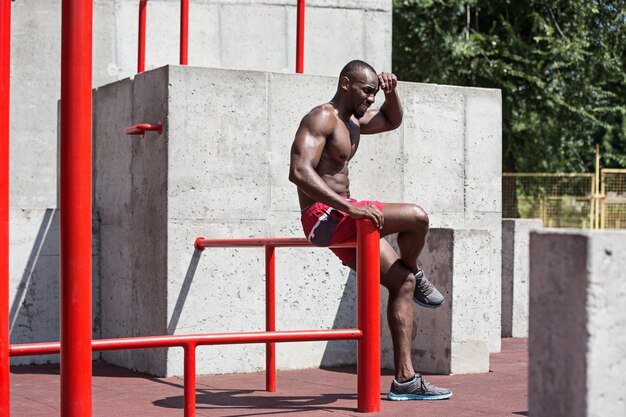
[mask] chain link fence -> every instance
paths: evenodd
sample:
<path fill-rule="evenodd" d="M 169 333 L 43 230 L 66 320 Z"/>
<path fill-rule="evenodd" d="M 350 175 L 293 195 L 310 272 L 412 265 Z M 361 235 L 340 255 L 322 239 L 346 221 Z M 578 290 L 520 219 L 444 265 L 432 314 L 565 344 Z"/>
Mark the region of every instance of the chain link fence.
<path fill-rule="evenodd" d="M 615 229 L 626 228 L 626 169 L 602 169 L 598 178 L 593 173 L 544 173 L 540 174 L 518 173 L 503 173 L 503 218 L 542 218 L 545 227 L 602 228 L 610 228 Z"/>

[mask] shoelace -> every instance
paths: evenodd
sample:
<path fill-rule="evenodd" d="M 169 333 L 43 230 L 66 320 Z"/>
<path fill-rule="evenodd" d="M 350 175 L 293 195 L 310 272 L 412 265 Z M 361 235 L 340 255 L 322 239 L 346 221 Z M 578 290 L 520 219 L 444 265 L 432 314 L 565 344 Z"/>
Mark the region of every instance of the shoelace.
<path fill-rule="evenodd" d="M 430 281 L 424 276 L 422 271 L 421 278 L 418 278 L 417 285 L 421 293 L 427 296 L 433 292 L 434 287 Z"/>
<path fill-rule="evenodd" d="M 420 375 L 420 388 L 422 392 L 422 394 L 426 395 L 431 394 L 437 394 L 438 392 L 438 388 L 431 384 L 422 377 Z"/>

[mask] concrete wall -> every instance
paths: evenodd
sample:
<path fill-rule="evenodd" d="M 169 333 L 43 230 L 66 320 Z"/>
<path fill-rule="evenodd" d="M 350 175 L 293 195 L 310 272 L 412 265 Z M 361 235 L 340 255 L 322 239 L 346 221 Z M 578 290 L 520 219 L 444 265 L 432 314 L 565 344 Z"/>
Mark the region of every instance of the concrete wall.
<path fill-rule="evenodd" d="M 436 309 L 423 308 L 416 306 L 414 310 L 414 332 L 411 349 L 414 366 L 418 372 L 441 374 L 458 374 L 489 372 L 489 337 L 490 323 L 487 319 L 490 315 L 490 293 L 481 289 L 476 279 L 489 273 L 493 258 L 489 252 L 490 232 L 486 230 L 472 229 L 453 229 L 431 228 L 427 237 L 426 244 L 419 260 L 426 275 L 442 293 L 446 299 L 444 305 Z M 393 369 L 393 346 L 387 321 L 383 314 L 387 308 L 387 291 L 383 288 L 381 299 L 382 318 L 381 366 Z"/>
<path fill-rule="evenodd" d="M 192 244 L 196 236 L 223 237 L 302 236 L 295 187 L 288 182 L 289 148 L 301 117 L 317 104 L 330 100 L 336 87 L 336 77 L 330 77 L 170 66 L 97 89 L 94 98 L 97 205 L 102 221 L 102 337 L 138 334 L 189 333 L 262 329 L 264 324 L 263 291 L 263 250 L 223 249 L 195 253 Z M 405 105 L 405 120 L 400 130 L 363 139 L 352 167 L 351 190 L 357 198 L 418 202 L 430 212 L 432 227 L 466 228 L 481 224 L 486 230 L 481 251 L 492 260 L 499 259 L 500 229 L 500 91 L 402 83 L 398 89 Z M 277 254 L 278 294 L 277 329 L 345 327 L 354 326 L 354 279 L 326 249 L 282 249 Z M 354 363 L 354 342 L 319 343 L 278 345 L 278 367 L 283 369 Z M 199 348 L 198 372 L 238 372 L 259 370 L 265 365 L 261 346 L 232 346 Z M 161 374 L 182 373 L 182 351 L 170 349 L 166 363 L 160 356 L 144 353 L 104 354 L 108 361 Z M 125 124 L 164 122 L 164 134 L 148 133 L 142 138 L 122 135 Z M 492 297 L 500 271 L 499 260 L 472 278 Z M 500 324 L 499 297 L 496 310 L 491 304 L 482 320 L 489 324 L 494 316 Z M 142 310 L 144 300 L 150 300 L 152 311 Z"/>
<path fill-rule="evenodd" d="M 28 292 L 24 279 L 32 286 L 37 282 L 55 285 L 37 294 L 38 305 L 27 313 L 16 297 L 11 312 L 39 324 L 34 326 L 22 324 L 11 328 L 13 342 L 58 340 L 58 267 L 37 269 L 35 275 L 28 269 L 48 258 L 37 257 L 33 250 L 41 244 L 36 238 L 45 218 L 57 208 L 58 146 L 57 109 L 60 87 L 61 21 L 61 1 L 20 0 L 12 2 L 11 67 L 11 180 L 10 201 L 14 211 L 11 218 L 11 288 Z M 290 73 L 295 71 L 296 0 L 192 0 L 190 5 L 189 48 L 189 64 L 199 66 L 268 70 Z M 390 70 L 391 64 L 391 0 L 311 0 L 307 2 L 306 23 L 305 72 L 311 74 L 336 75 L 344 64 L 351 58 L 365 59 L 377 68 Z M 134 75 L 137 67 L 138 0 L 93 0 L 93 86 L 100 86 Z M 146 65 L 148 69 L 179 62 L 179 0 L 152 0 L 148 3 Z M 99 109 L 101 121 L 108 112 L 117 114 L 111 131 L 118 132 L 129 124 L 134 115 L 123 111 L 140 111 L 119 97 Z M 107 228 L 102 238 L 106 242 L 128 240 L 132 231 L 116 218 L 106 218 Z M 128 167 L 133 156 L 123 153 L 129 149 L 121 150 L 105 163 L 111 169 Z M 121 180 L 105 186 L 119 187 L 119 193 L 130 198 L 130 185 Z M 114 279 L 120 288 L 131 288 L 125 279 L 132 273 L 130 269 Z M 47 241 L 58 242 L 58 228 L 48 230 Z M 120 260 L 134 259 L 132 252 L 115 253 Z M 120 302 L 133 302 L 124 295 L 117 294 Z M 151 331 L 138 328 L 136 332 Z M 122 135 L 120 141 L 129 139 Z"/>
<path fill-rule="evenodd" d="M 57 208 L 57 103 L 60 87 L 61 1 L 20 0 L 12 3 L 11 108 L 11 206 L 22 208 Z M 295 69 L 296 0 L 192 0 L 190 4 L 189 43 L 189 64 L 197 66 L 274 71 L 293 73 Z M 309 74 L 336 75 L 347 61 L 354 58 L 365 59 L 377 68 L 389 70 L 391 66 L 391 0 L 308 0 L 306 22 L 305 72 Z M 134 75 L 137 67 L 138 0 L 93 0 L 93 86 L 99 86 Z M 147 10 L 146 69 L 179 63 L 179 0 L 150 0 Z"/>
<path fill-rule="evenodd" d="M 543 228 L 543 222 L 539 219 L 503 219 L 502 224 L 502 337 L 528 337 L 528 309 L 529 301 L 528 296 L 529 278 L 529 235 L 531 231 Z"/>
<path fill-rule="evenodd" d="M 626 311 L 623 304 L 626 297 L 626 258 L 622 255 L 626 249 L 626 232 L 609 231 L 551 230 L 530 233 L 530 323 L 529 346 L 529 417 L 617 417 L 626 415 L 626 362 L 623 357 L 626 350 Z"/>
<path fill-rule="evenodd" d="M 59 310 L 60 280 L 60 214 L 58 210 L 48 209 L 10 209 L 10 220 L 12 228 L 10 236 L 10 247 L 11 253 L 9 277 L 9 305 L 10 343 L 26 343 L 58 341 L 60 336 L 60 314 Z M 98 232 L 99 222 L 97 218 L 93 222 L 94 240 L 92 266 L 93 275 L 92 294 L 93 337 L 98 337 L 100 333 L 100 299 L 99 246 Z M 46 356 L 16 357 L 11 359 L 11 365 L 38 363 L 58 362 L 58 355 L 44 355 Z M 99 357 L 99 353 L 95 353 L 94 358 Z"/>

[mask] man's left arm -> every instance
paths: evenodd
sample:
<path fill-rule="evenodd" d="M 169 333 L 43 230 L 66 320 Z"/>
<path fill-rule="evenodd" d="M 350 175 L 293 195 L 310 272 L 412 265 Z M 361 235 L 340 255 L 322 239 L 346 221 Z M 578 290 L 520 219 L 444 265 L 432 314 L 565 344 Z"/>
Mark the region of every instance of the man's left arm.
<path fill-rule="evenodd" d="M 374 109 L 368 110 L 364 116 L 359 121 L 361 133 L 366 134 L 373 134 L 393 130 L 400 126 L 403 116 L 403 109 L 397 91 L 397 77 L 391 73 L 384 72 L 378 75 L 380 89 L 385 93 L 385 101 L 379 109 Z"/>

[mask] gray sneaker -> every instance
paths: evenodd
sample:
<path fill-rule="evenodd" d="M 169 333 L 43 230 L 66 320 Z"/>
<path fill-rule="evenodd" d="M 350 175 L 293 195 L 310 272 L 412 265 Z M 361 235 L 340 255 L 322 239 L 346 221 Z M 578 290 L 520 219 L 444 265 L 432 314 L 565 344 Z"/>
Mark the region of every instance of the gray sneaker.
<path fill-rule="evenodd" d="M 431 308 L 436 308 L 442 305 L 445 301 L 443 296 L 425 276 L 423 270 L 420 269 L 415 275 L 416 279 L 416 286 L 413 299 L 415 303 L 421 306 Z"/>
<path fill-rule="evenodd" d="M 390 391 L 387 395 L 388 399 L 393 401 L 416 400 L 438 400 L 447 399 L 452 396 L 452 391 L 449 389 L 436 387 L 428 382 L 420 375 L 416 374 L 412 380 L 403 383 L 399 383 L 393 380 L 391 386 Z"/>

